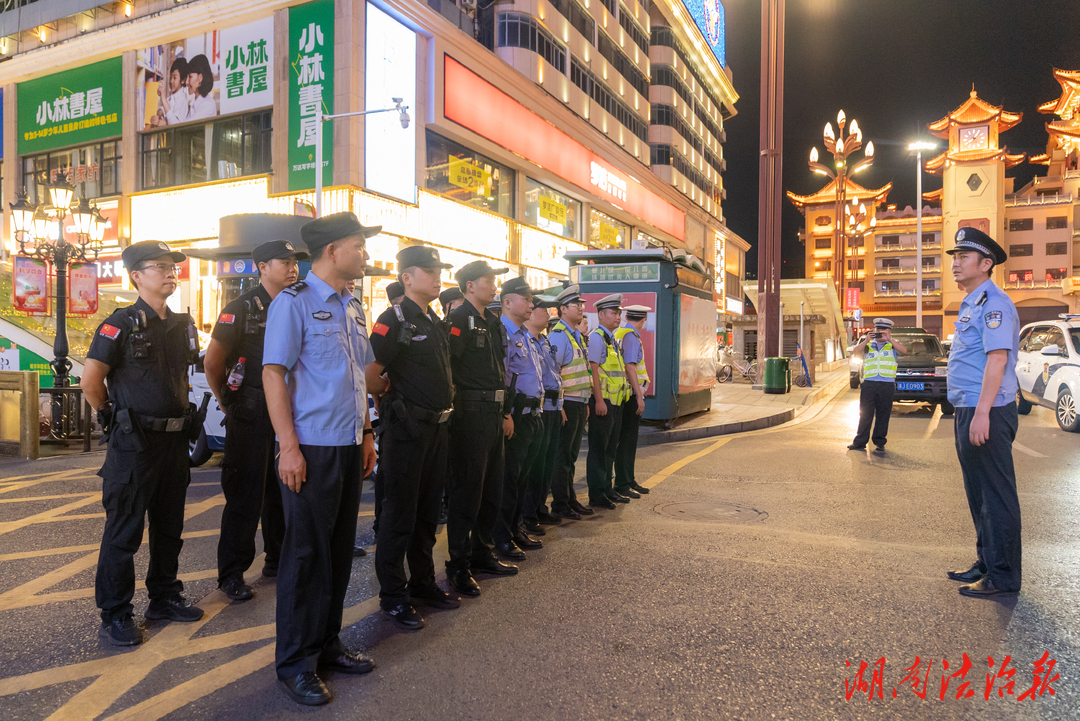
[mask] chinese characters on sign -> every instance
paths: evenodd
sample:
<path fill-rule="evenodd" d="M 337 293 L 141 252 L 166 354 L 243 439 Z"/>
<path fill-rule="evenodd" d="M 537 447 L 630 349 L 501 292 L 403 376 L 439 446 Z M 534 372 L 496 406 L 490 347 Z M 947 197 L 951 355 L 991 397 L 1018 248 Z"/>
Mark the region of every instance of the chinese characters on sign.
<path fill-rule="evenodd" d="M 121 134 L 122 80 L 122 59 L 118 57 L 18 84 L 18 154 L 30 154 L 58 147 L 89 142 Z"/>
<path fill-rule="evenodd" d="M 269 59 L 267 52 L 267 38 L 249 41 L 246 48 L 239 44 L 235 44 L 227 51 L 225 80 L 226 98 L 235 98 L 268 90 L 267 74 Z"/>
<path fill-rule="evenodd" d="M 454 185 L 469 190 L 474 190 L 479 194 L 487 194 L 490 183 L 490 174 L 479 165 L 468 159 L 462 159 L 449 155 L 448 181 Z"/>
<path fill-rule="evenodd" d="M 311 3 L 290 8 L 289 25 L 290 31 L 289 50 L 290 64 L 289 105 L 290 109 L 289 128 L 289 191 L 312 189 L 315 185 L 316 113 L 320 106 L 324 115 L 333 113 L 334 0 L 318 0 Z M 333 134 L 330 127 L 323 128 L 323 186 L 332 185 L 332 168 L 331 163 Z"/>
<path fill-rule="evenodd" d="M 567 222 L 567 206 L 542 194 L 538 195 L 539 208 L 538 212 L 540 217 L 559 225 L 565 226 Z"/>
<path fill-rule="evenodd" d="M 13 306 L 14 310 L 32 315 L 49 315 L 51 290 L 47 262 L 21 256 L 13 256 Z"/>
<path fill-rule="evenodd" d="M 845 311 L 854 311 L 859 309 L 860 305 L 860 289 L 858 288 L 849 287 L 845 289 Z"/>
<path fill-rule="evenodd" d="M 593 160 L 590 165 L 591 169 L 591 183 L 602 191 L 614 196 L 621 201 L 625 202 L 627 198 L 627 182 L 613 173 L 609 171 Z"/>
<path fill-rule="evenodd" d="M 92 315 L 98 311 L 98 266 L 94 263 L 83 264 L 74 263 L 70 266 L 69 277 L 68 314 L 81 316 Z"/>
<path fill-rule="evenodd" d="M 610 265 L 586 265 L 578 266 L 579 275 L 576 282 L 582 283 L 595 282 L 625 282 L 658 281 L 660 276 L 659 264 L 648 263 L 644 264 Z"/>

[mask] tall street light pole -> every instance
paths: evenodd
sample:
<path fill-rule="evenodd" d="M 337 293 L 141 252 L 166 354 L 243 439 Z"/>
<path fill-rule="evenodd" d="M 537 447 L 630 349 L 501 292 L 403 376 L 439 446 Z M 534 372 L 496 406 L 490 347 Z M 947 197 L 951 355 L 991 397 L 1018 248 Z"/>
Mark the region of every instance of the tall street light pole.
<path fill-rule="evenodd" d="M 922 151 L 934 149 L 935 144 L 923 141 L 918 141 L 910 144 L 907 150 L 916 152 L 917 158 L 917 194 L 916 198 L 917 216 L 916 249 L 916 327 L 923 328 L 923 322 L 922 253 L 922 211 L 923 207 L 922 198 L 922 181 L 923 169 L 921 157 Z"/>
<path fill-rule="evenodd" d="M 758 337 L 757 352 L 759 373 L 763 373 L 765 358 L 779 356 L 782 349 L 778 345 L 780 325 L 779 308 L 781 266 L 781 240 L 780 236 L 783 122 L 784 32 L 785 0 L 762 0 L 761 47 L 760 153 L 759 166 L 758 291 Z"/>

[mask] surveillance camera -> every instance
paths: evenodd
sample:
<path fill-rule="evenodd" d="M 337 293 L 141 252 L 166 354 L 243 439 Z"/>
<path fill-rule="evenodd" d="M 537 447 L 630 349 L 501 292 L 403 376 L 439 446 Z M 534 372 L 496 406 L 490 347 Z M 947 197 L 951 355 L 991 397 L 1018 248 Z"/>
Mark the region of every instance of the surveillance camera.
<path fill-rule="evenodd" d="M 395 97 L 391 100 L 397 105 L 401 105 L 402 101 L 403 103 L 403 98 L 397 97 Z"/>
<path fill-rule="evenodd" d="M 400 115 L 400 119 L 401 125 L 403 129 L 407 129 L 409 127 L 410 119 L 410 115 L 405 111 L 403 109 Z"/>

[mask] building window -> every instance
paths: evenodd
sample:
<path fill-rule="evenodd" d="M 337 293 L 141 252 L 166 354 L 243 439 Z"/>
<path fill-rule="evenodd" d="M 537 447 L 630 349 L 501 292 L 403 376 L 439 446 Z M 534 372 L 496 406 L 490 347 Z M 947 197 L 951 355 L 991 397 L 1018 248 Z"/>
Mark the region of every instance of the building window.
<path fill-rule="evenodd" d="M 650 165 L 669 165 L 679 172 L 716 202 L 720 202 L 722 195 L 720 189 L 709 180 L 706 175 L 702 172 L 670 145 L 664 144 L 651 144 Z"/>
<path fill-rule="evenodd" d="M 539 228 L 576 241 L 579 237 L 579 225 L 582 209 L 580 202 L 532 179 L 527 177 L 525 217 L 527 222 Z"/>
<path fill-rule="evenodd" d="M 648 142 L 648 123 L 642 119 L 625 103 L 616 97 L 614 93 L 583 64 L 576 57 L 572 57 L 570 78 L 573 83 L 595 101 L 621 124 L 628 129 L 643 142 Z"/>
<path fill-rule="evenodd" d="M 429 130 L 426 135 L 427 151 L 426 188 L 467 204 L 492 212 L 507 216 L 513 216 L 513 204 L 514 170 L 473 150 L 441 136 Z"/>
<path fill-rule="evenodd" d="M 864 281 L 847 281 L 847 287 L 857 289 L 861 292 L 865 291 Z"/>
<path fill-rule="evenodd" d="M 814 262 L 814 272 L 830 272 L 832 268 L 832 261 L 827 259 L 823 260 L 819 260 Z"/>
<path fill-rule="evenodd" d="M 1032 270 L 1010 270 L 1008 273 L 1008 282 L 1028 282 L 1033 280 L 1033 274 Z"/>
<path fill-rule="evenodd" d="M 648 98 L 649 79 L 632 60 L 623 53 L 617 44 L 602 31 L 597 33 L 597 48 L 600 53 L 612 66 L 622 76 L 644 97 Z"/>
<path fill-rule="evenodd" d="M 605 214 L 595 210 L 591 210 L 588 244 L 594 247 L 603 249 L 627 247 L 626 240 L 629 236 L 629 226 Z"/>
<path fill-rule="evenodd" d="M 1021 218 L 1019 219 L 1010 219 L 1009 221 L 1008 230 L 1012 232 L 1019 231 L 1027 231 L 1033 229 L 1033 218 Z"/>
<path fill-rule="evenodd" d="M 635 44 L 647 55 L 649 51 L 649 36 L 633 19 L 632 13 L 621 6 L 619 16 L 619 21 L 620 25 L 627 33 Z"/>
<path fill-rule="evenodd" d="M 1009 246 L 1009 257 L 1023 257 L 1032 256 L 1033 252 L 1033 244 L 1014 244 Z"/>
<path fill-rule="evenodd" d="M 725 281 L 725 292 L 728 297 L 741 299 L 743 295 L 742 285 L 737 275 L 726 270 L 724 273 Z"/>
<path fill-rule="evenodd" d="M 617 15 L 617 10 L 618 4 L 617 0 L 602 0 L 602 3 L 609 12 L 613 18 Z"/>
<path fill-rule="evenodd" d="M 574 28 L 578 30 L 588 43 L 595 44 L 595 34 L 596 22 L 590 15 L 588 10 L 584 9 L 576 0 L 551 0 L 552 4 L 558 12 L 564 16 Z"/>
<path fill-rule="evenodd" d="M 561 74 L 566 73 L 567 51 L 546 28 L 542 27 L 535 18 L 524 14 L 511 12 L 499 15 L 497 41 L 498 47 L 518 47 L 536 52 Z"/>
<path fill-rule="evenodd" d="M 893 292 L 899 292 L 900 288 L 899 285 L 899 281 L 882 281 L 881 284 L 881 290 L 886 293 Z"/>
<path fill-rule="evenodd" d="M 63 179 L 75 186 L 74 197 L 92 199 L 120 194 L 121 154 L 119 141 L 108 141 L 22 158 L 23 183 L 30 203 L 51 202 L 46 189 L 39 192 L 39 183 L 51 184 Z"/>
<path fill-rule="evenodd" d="M 1046 280 L 1051 281 L 1059 281 L 1069 276 L 1066 268 L 1048 268 L 1046 271 Z"/>
<path fill-rule="evenodd" d="M 885 235 L 880 237 L 880 243 L 881 247 L 898 247 L 900 244 L 900 239 L 899 235 Z"/>
<path fill-rule="evenodd" d="M 272 167 L 271 158 L 272 110 L 265 110 L 254 113 L 222 118 L 203 124 L 190 124 L 142 135 L 142 189 L 153 189 L 240 177 L 270 172 Z"/>
<path fill-rule="evenodd" d="M 1046 244 L 1046 255 L 1068 255 L 1068 246 L 1067 242 L 1054 242 Z"/>
<path fill-rule="evenodd" d="M 938 259 L 935 257 L 922 257 L 922 264 L 923 268 L 936 268 Z"/>
<path fill-rule="evenodd" d="M 924 291 L 933 291 L 938 290 L 938 283 L 939 281 L 935 279 L 929 280 L 922 280 L 922 287 Z"/>
<path fill-rule="evenodd" d="M 865 269 L 865 259 L 859 258 L 861 259 L 848 259 L 847 264 L 848 270 L 861 270 Z"/>
<path fill-rule="evenodd" d="M 881 261 L 881 268 L 900 268 L 900 262 L 899 258 L 882 258 Z"/>
<path fill-rule="evenodd" d="M 1048 217 L 1046 220 L 1046 230 L 1067 228 L 1068 220 L 1067 216 L 1058 216 L 1056 217 Z"/>
<path fill-rule="evenodd" d="M 830 249 L 832 246 L 832 237 L 819 237 L 815 239 L 815 249 Z"/>
<path fill-rule="evenodd" d="M 715 113 L 724 117 L 730 117 L 730 115 L 724 115 L 724 106 L 713 94 L 708 83 L 704 83 L 694 64 L 689 61 L 690 56 L 687 52 L 670 27 L 654 24 L 651 29 L 651 45 L 657 45 L 669 47 L 675 51 L 677 56 L 695 80 L 697 85 L 711 102 L 715 109 Z"/>
<path fill-rule="evenodd" d="M 922 237 L 922 241 L 924 246 L 929 245 L 934 245 L 938 242 L 936 233 L 924 233 Z"/>

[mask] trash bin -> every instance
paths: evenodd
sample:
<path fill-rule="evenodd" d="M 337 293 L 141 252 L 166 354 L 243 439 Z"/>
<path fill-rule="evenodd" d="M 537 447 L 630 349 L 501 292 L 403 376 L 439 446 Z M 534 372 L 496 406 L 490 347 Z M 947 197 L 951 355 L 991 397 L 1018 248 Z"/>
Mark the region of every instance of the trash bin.
<path fill-rule="evenodd" d="M 763 380 L 763 391 L 768 394 L 783 394 L 789 392 L 791 383 L 790 378 L 789 359 L 785 357 L 771 357 L 765 359 L 765 368 Z"/>

